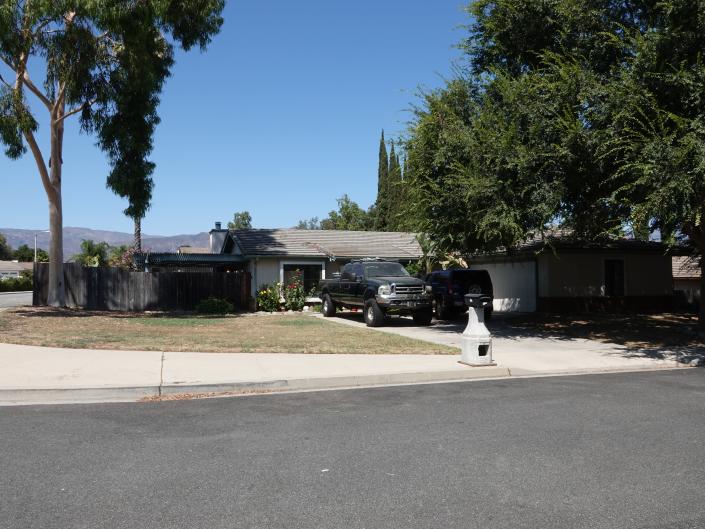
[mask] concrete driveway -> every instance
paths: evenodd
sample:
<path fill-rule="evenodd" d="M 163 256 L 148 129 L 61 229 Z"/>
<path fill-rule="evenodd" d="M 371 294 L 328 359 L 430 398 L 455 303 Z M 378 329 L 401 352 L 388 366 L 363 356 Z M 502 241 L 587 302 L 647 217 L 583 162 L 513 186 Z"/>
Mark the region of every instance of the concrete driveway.
<path fill-rule="evenodd" d="M 534 373 L 590 372 L 653 369 L 682 367 L 693 358 L 705 358 L 705 351 L 679 350 L 639 351 L 619 344 L 579 338 L 538 336 L 525 332 L 519 332 L 508 324 L 510 316 L 496 315 L 487 325 L 493 336 L 493 357 L 499 367 L 510 368 L 512 375 L 529 375 Z M 467 315 L 455 321 L 434 321 L 430 327 L 417 327 L 410 317 L 390 317 L 386 326 L 369 330 L 396 334 L 424 341 L 460 348 L 462 333 L 467 323 Z M 361 312 L 343 312 L 328 320 L 347 325 L 365 327 Z"/>
<path fill-rule="evenodd" d="M 23 291 L 21 292 L 0 292 L 0 308 L 10 308 L 28 305 L 32 305 L 32 291 Z"/>

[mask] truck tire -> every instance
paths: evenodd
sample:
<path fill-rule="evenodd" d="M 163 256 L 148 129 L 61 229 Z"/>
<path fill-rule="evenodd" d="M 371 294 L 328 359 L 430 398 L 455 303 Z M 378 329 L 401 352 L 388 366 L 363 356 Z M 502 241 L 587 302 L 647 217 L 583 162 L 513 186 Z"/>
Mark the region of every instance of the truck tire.
<path fill-rule="evenodd" d="M 333 302 L 329 294 L 325 293 L 322 297 L 322 301 L 321 312 L 324 317 L 330 317 L 335 316 L 336 310 L 335 304 Z"/>
<path fill-rule="evenodd" d="M 445 303 L 443 296 L 436 299 L 435 307 L 435 311 L 437 319 L 442 320 L 449 320 L 455 318 L 455 311 Z"/>
<path fill-rule="evenodd" d="M 416 325 L 423 326 L 428 326 L 432 323 L 433 314 L 432 309 L 427 309 L 421 310 L 413 313 L 413 320 Z"/>
<path fill-rule="evenodd" d="M 374 299 L 369 299 L 365 301 L 364 310 L 364 320 L 367 326 L 372 327 L 378 327 L 383 325 L 385 320 L 385 314 Z"/>

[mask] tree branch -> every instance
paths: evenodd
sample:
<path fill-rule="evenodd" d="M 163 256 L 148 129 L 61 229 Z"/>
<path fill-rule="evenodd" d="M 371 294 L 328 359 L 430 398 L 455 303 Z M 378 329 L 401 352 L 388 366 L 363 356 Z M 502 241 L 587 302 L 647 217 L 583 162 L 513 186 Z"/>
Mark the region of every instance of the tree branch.
<path fill-rule="evenodd" d="M 36 141 L 33 133 L 30 129 L 23 132 L 25 138 L 32 152 L 41 177 L 42 183 L 47 194 L 51 198 L 55 196 L 56 192 L 55 188 L 51 183 L 47 168 L 42 154 Z"/>
<path fill-rule="evenodd" d="M 71 110 L 67 112 L 62 116 L 56 120 L 56 123 L 60 123 L 67 118 L 78 113 L 82 111 L 86 108 L 92 106 L 98 99 L 94 99 L 84 103 L 78 107 Z"/>
<path fill-rule="evenodd" d="M 2 76 L 1 74 L 0 76 L 0 82 L 1 82 L 6 86 L 11 89 L 13 88 L 11 84 L 6 81 Z"/>
<path fill-rule="evenodd" d="M 23 75 L 23 79 L 24 83 L 31 92 L 40 99 L 45 106 L 52 112 L 52 103 L 34 84 L 29 77 L 26 70 Z"/>

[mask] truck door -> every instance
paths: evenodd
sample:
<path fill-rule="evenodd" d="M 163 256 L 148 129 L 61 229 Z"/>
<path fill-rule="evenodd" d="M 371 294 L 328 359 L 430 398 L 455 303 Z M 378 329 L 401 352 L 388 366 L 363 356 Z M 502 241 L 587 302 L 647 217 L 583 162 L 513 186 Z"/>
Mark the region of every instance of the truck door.
<path fill-rule="evenodd" d="M 355 283 L 355 277 L 353 271 L 353 263 L 349 263 L 342 268 L 339 284 L 340 286 L 338 297 L 342 303 L 349 304 L 352 300 Z"/>

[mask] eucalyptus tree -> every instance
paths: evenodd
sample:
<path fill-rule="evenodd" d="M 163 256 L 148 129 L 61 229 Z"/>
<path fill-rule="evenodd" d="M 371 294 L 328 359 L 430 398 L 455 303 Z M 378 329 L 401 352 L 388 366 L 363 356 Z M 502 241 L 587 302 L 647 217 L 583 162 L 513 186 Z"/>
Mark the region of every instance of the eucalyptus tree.
<path fill-rule="evenodd" d="M 195 46 L 204 49 L 221 27 L 224 0 L 3 0 L 0 6 L 0 140 L 10 158 L 17 159 L 30 149 L 49 203 L 50 244 L 49 305 L 63 306 L 65 302 L 62 265 L 64 257 L 63 250 L 62 168 L 65 124 L 69 118 L 79 118 L 82 131 L 96 134 L 98 146 L 107 153 L 111 166 L 106 186 L 128 201 L 127 215 L 138 221 L 143 217 L 151 200 L 153 164 L 146 159 L 152 148 L 152 134 L 158 121 L 157 110 L 159 94 L 172 66 L 175 46 L 188 50 Z M 39 114 L 34 107 L 35 101 L 48 119 L 50 143 L 42 149 L 37 138 Z"/>

